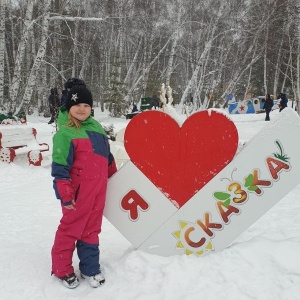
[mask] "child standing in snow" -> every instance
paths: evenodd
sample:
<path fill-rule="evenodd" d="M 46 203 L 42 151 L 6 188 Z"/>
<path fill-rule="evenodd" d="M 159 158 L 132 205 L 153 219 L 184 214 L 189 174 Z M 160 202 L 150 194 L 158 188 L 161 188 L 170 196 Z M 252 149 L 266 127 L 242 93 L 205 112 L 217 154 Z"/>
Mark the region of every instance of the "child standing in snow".
<path fill-rule="evenodd" d="M 98 287 L 105 282 L 105 277 L 101 274 L 99 260 L 99 239 L 105 202 L 107 183 L 107 179 L 116 172 L 116 165 L 109 146 L 108 139 L 102 126 L 90 116 L 93 103 L 92 95 L 85 85 L 74 85 L 68 93 L 65 108 L 61 109 L 58 118 L 58 132 L 53 136 L 52 173 L 54 180 L 54 188 L 57 198 L 61 200 L 62 212 L 62 217 L 56 233 L 52 253 L 52 272 L 66 288 L 76 288 L 79 284 L 79 278 L 75 275 L 72 263 L 72 257 L 76 246 L 79 259 L 79 268 L 82 278 L 87 278 L 91 287 Z"/>

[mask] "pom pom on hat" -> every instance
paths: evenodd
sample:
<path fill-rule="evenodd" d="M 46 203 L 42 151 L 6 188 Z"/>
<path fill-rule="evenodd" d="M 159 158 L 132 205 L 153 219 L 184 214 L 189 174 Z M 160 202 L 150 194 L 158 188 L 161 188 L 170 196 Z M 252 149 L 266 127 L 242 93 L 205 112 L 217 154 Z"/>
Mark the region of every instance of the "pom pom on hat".
<path fill-rule="evenodd" d="M 85 82 L 81 79 L 73 77 L 71 78 L 70 78 L 65 82 L 64 86 L 66 90 L 70 91 L 71 88 L 76 85 L 81 85 L 86 86 Z"/>
<path fill-rule="evenodd" d="M 66 103 L 66 109 L 69 111 L 72 106 L 82 103 L 85 103 L 91 106 L 92 109 L 93 105 L 93 100 L 92 95 L 88 88 L 86 86 L 82 85 L 73 85 L 68 93 Z"/>

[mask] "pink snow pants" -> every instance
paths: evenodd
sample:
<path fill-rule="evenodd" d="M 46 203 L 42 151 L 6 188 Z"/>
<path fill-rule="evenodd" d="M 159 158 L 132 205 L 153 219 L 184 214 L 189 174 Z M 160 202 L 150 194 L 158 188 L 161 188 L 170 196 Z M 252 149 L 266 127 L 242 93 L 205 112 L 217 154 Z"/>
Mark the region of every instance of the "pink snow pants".
<path fill-rule="evenodd" d="M 79 241 L 82 244 L 87 245 L 87 251 L 91 248 L 96 248 L 97 253 L 94 252 L 93 258 L 89 261 L 88 256 L 87 259 L 88 263 L 92 264 L 91 268 L 96 269 L 92 272 L 96 274 L 100 272 L 99 257 L 99 234 L 101 231 L 102 220 L 106 193 L 107 181 L 102 179 L 92 180 L 81 180 L 76 183 L 76 177 L 72 182 L 75 192 L 76 190 L 75 202 L 76 200 L 75 209 L 67 209 L 62 206 L 62 211 L 63 215 L 61 219 L 56 233 L 53 247 L 51 252 L 52 256 L 52 273 L 58 277 L 63 277 L 75 272 L 72 263 L 72 259 L 75 248 L 75 243 Z M 86 253 L 85 249 L 81 249 L 82 253 Z M 78 252 L 79 259 L 81 259 L 79 254 Z M 90 274 L 84 274 L 90 276 Z"/>

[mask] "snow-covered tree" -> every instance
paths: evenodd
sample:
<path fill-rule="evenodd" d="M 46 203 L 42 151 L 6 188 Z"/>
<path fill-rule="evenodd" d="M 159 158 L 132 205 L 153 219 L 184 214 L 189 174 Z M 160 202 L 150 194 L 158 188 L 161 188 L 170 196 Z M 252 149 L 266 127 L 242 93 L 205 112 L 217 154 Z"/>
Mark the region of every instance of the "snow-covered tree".
<path fill-rule="evenodd" d="M 6 5 L 6 0 L 0 0 L 0 106 L 2 106 L 4 102 L 4 77 L 5 53 L 5 47 L 6 49 L 5 40 L 5 25 Z"/>

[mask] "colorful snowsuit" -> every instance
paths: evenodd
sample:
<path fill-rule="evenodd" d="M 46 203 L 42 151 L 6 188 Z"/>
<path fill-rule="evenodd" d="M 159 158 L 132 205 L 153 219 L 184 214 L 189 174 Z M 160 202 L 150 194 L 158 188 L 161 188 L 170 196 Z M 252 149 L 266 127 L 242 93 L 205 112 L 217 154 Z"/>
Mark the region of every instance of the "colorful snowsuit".
<path fill-rule="evenodd" d="M 74 272 L 72 264 L 72 258 L 76 242 L 77 253 L 80 261 L 79 268 L 84 275 L 91 276 L 100 273 L 99 256 L 99 238 L 98 236 L 101 231 L 101 227 L 106 194 L 107 180 L 117 170 L 115 162 L 110 150 L 108 139 L 105 132 L 99 123 L 91 117 L 82 122 L 82 127 L 78 129 L 63 125 L 68 122 L 67 111 L 62 109 L 59 114 L 58 121 L 59 131 L 53 136 L 52 173 L 54 180 L 54 188 L 57 198 L 61 200 L 62 204 L 62 211 L 63 215 L 57 230 L 54 243 L 52 250 L 52 273 L 58 277 L 63 277 Z M 75 209 L 67 209 L 63 206 L 70 204 L 74 198 L 75 204 Z"/>

